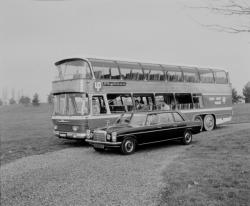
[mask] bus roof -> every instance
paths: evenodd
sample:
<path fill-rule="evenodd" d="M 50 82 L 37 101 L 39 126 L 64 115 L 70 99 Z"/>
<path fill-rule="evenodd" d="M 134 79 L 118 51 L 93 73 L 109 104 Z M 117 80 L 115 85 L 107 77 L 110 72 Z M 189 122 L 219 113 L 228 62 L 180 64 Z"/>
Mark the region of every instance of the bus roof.
<path fill-rule="evenodd" d="M 151 62 L 147 62 L 129 59 L 117 58 L 97 57 L 93 57 L 75 56 L 71 56 L 73 57 L 66 58 L 59 61 L 55 62 L 56 67 L 57 66 L 64 63 L 68 61 L 80 60 L 84 60 L 90 62 L 90 63 L 95 62 L 102 62 L 102 61 L 107 63 L 110 62 L 118 64 L 133 66 L 134 65 L 135 67 L 140 66 L 141 66 L 146 69 L 150 67 L 150 69 L 157 69 L 160 67 L 166 69 L 170 69 L 172 68 L 176 70 L 177 69 L 178 71 L 178 68 L 184 70 L 192 70 L 196 69 L 203 70 L 223 71 L 228 72 L 228 70 L 226 69 L 215 68 L 209 67 L 202 67 L 190 65 L 175 65 L 160 63 Z"/>

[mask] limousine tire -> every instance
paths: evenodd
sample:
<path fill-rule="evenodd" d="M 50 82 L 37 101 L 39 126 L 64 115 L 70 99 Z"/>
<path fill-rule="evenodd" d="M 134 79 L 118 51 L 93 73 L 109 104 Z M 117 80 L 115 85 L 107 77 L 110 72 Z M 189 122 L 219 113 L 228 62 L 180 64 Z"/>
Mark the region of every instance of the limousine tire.
<path fill-rule="evenodd" d="M 185 145 L 187 145 L 191 143 L 192 141 L 192 134 L 190 130 L 186 130 L 183 135 L 182 143 Z"/>
<path fill-rule="evenodd" d="M 134 153 L 135 152 L 136 142 L 134 138 L 130 137 L 126 138 L 125 138 L 122 143 L 121 148 L 121 152 L 126 155 L 129 155 Z"/>
<path fill-rule="evenodd" d="M 205 115 L 204 120 L 204 127 L 205 131 L 212 131 L 214 129 L 215 125 L 215 121 L 214 116 L 209 114 L 210 115 Z"/>
<path fill-rule="evenodd" d="M 104 149 L 93 147 L 95 151 L 99 152 L 103 152 L 104 150 Z"/>

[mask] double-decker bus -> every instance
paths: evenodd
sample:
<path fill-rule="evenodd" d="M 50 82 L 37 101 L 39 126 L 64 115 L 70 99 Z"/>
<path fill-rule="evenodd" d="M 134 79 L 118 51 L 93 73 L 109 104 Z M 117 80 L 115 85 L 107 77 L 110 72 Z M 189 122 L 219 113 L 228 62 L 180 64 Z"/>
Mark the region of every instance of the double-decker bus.
<path fill-rule="evenodd" d="M 230 121 L 232 117 L 232 95 L 231 86 L 229 79 L 228 72 L 222 69 L 201 68 L 186 66 L 181 66 L 161 64 L 91 58 L 86 58 L 76 57 L 61 60 L 55 63 L 56 69 L 56 77 L 52 84 L 52 92 L 54 96 L 54 111 L 52 117 L 55 135 L 61 138 L 76 139 L 85 139 L 87 130 L 105 126 L 112 123 L 121 113 L 139 110 L 178 110 L 185 114 L 189 119 L 202 121 L 204 130 L 212 130 L 217 125 Z"/>

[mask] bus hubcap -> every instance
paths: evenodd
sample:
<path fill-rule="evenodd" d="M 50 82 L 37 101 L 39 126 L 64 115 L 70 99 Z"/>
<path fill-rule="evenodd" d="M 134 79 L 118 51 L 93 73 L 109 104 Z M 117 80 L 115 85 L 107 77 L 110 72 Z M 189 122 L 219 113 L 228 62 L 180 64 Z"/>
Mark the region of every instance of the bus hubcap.
<path fill-rule="evenodd" d="M 213 116 L 209 115 L 208 114 L 205 118 L 205 125 L 207 130 L 212 130 L 214 126 L 214 120 Z"/>

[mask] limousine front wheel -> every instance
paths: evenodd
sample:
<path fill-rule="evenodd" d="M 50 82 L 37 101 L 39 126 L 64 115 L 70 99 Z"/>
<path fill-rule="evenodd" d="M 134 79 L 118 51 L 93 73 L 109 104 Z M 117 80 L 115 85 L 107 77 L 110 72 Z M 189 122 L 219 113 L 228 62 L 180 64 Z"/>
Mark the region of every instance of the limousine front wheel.
<path fill-rule="evenodd" d="M 128 155 L 134 153 L 135 149 L 136 143 L 135 139 L 131 137 L 127 137 L 129 138 L 124 139 L 121 146 L 121 152 L 124 154 Z"/>
<path fill-rule="evenodd" d="M 184 133 L 182 141 L 184 145 L 187 145 L 191 143 L 192 141 L 192 135 L 191 131 L 187 130 L 184 132 Z"/>

